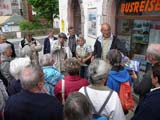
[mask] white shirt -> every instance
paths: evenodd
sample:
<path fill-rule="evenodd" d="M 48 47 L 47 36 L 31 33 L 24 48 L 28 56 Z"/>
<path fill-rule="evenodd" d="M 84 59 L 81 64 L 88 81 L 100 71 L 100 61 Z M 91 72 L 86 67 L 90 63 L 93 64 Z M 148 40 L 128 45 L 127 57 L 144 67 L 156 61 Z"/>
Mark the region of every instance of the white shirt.
<path fill-rule="evenodd" d="M 113 92 L 109 100 L 101 114 L 103 114 L 107 116 L 109 116 L 109 120 L 126 120 L 121 104 L 118 94 L 114 91 Z M 94 105 L 94 106 L 97 112 L 98 111 L 99 111 L 103 104 L 110 92 L 111 91 L 105 90 L 99 90 L 93 89 L 89 87 L 86 87 L 87 91 L 88 94 L 90 99 Z M 78 91 L 84 94 L 85 96 L 84 87 L 83 87 Z"/>
<path fill-rule="evenodd" d="M 54 38 L 49 38 L 50 44 L 50 51 L 52 51 L 55 41 Z"/>
<path fill-rule="evenodd" d="M 88 56 L 90 52 L 91 54 L 92 50 L 91 46 L 84 44 L 83 46 L 77 45 L 76 49 L 76 53 L 77 53 L 79 57 L 84 58 Z"/>

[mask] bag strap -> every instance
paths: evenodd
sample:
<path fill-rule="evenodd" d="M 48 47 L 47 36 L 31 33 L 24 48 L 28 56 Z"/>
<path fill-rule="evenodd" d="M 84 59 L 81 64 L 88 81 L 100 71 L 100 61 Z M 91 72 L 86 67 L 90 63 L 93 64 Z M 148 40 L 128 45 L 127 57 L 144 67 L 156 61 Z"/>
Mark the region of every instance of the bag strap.
<path fill-rule="evenodd" d="M 65 102 L 65 82 L 63 78 L 62 80 L 62 103 L 64 106 Z"/>
<path fill-rule="evenodd" d="M 108 102 L 113 92 L 113 90 L 110 90 L 110 92 L 106 99 L 104 103 L 100 109 L 98 113 L 98 114 L 102 114 L 101 113 Z"/>
<path fill-rule="evenodd" d="M 91 101 L 88 95 L 86 87 L 84 87 L 84 91 L 86 96 L 91 104 L 92 108 L 94 113 L 97 113 L 97 111 L 96 111 L 94 106 Z"/>
<path fill-rule="evenodd" d="M 84 87 L 84 91 L 86 96 L 91 104 L 92 108 L 94 113 L 98 114 L 102 114 L 101 113 L 103 110 L 105 106 L 109 100 L 113 92 L 113 90 L 110 90 L 110 92 L 102 106 L 99 111 L 98 113 L 95 109 L 95 108 L 88 95 L 86 87 Z"/>
<path fill-rule="evenodd" d="M 49 86 L 50 85 L 54 87 L 55 85 L 48 81 L 45 81 L 45 84 L 46 82 Z"/>

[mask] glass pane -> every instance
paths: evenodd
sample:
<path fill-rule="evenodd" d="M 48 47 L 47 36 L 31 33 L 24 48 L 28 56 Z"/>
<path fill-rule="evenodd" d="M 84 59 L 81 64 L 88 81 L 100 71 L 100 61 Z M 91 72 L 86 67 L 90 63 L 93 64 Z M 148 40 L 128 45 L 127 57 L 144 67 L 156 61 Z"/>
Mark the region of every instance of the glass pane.
<path fill-rule="evenodd" d="M 145 55 L 146 51 L 147 48 L 149 43 L 160 43 L 160 21 L 142 20 L 137 20 L 121 19 L 122 20 L 118 20 L 117 31 L 117 32 L 119 39 L 125 39 L 128 44 L 127 48 L 130 52 L 130 56 L 132 57 L 138 54 L 139 55 Z"/>

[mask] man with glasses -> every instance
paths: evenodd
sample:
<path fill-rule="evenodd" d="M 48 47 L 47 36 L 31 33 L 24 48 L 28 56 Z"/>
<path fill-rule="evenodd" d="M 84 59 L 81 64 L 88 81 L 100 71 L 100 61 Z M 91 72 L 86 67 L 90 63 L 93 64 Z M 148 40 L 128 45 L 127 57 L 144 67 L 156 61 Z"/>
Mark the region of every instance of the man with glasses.
<path fill-rule="evenodd" d="M 142 79 L 143 80 L 138 81 L 140 80 L 136 79 L 135 78 L 133 86 L 134 90 L 134 92 L 140 96 L 139 99 L 139 105 L 140 105 L 144 98 L 147 93 L 150 92 L 151 87 L 152 89 L 151 76 L 151 70 L 153 65 L 159 62 L 160 62 L 160 44 L 156 43 L 152 44 L 150 44 L 147 49 L 147 58 L 149 62 L 146 67 L 146 71 Z"/>

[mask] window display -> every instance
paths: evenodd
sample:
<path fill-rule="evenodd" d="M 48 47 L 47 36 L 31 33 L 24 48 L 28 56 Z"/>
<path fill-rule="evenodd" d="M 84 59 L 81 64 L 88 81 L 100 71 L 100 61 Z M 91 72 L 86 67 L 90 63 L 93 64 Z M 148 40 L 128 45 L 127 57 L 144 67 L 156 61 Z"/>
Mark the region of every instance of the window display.
<path fill-rule="evenodd" d="M 145 55 L 146 51 L 147 48 L 149 43 L 160 43 L 160 23 L 159 21 L 143 20 L 134 20 L 126 19 L 124 20 L 119 20 L 117 28 L 118 28 L 117 33 L 117 34 L 120 39 L 124 39 L 128 42 L 130 46 L 128 46 L 128 47 L 130 51 L 130 57 L 134 57 L 135 54 Z"/>
<path fill-rule="evenodd" d="M 125 39 L 128 43 L 129 41 L 128 48 L 129 46 L 130 59 L 136 60 L 139 61 L 139 71 L 137 72 L 138 74 L 138 80 L 141 80 L 146 71 L 147 65 L 148 63 L 146 59 L 146 51 L 148 47 L 148 44 L 153 43 L 160 43 L 160 5 L 158 0 L 145 0 L 147 1 L 141 0 L 118 0 L 117 6 L 118 10 L 117 13 L 119 14 L 116 16 L 117 22 L 118 20 L 117 27 L 117 35 L 119 39 Z"/>
<path fill-rule="evenodd" d="M 149 38 L 149 43 L 160 43 L 160 22 L 158 21 L 153 21 L 152 24 L 150 31 Z"/>

